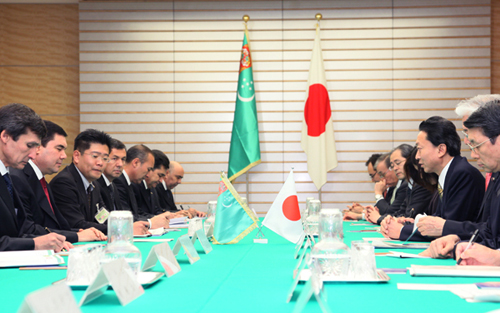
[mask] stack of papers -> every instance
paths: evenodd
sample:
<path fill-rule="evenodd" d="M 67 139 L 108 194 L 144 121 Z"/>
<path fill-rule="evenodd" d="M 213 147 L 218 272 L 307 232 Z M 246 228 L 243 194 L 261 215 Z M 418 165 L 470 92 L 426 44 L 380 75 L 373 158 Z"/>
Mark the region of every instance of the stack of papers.
<path fill-rule="evenodd" d="M 410 274 L 413 276 L 442 276 L 475 277 L 500 277 L 500 267 L 494 266 L 460 266 L 456 265 L 450 266 L 431 266 L 415 265 L 411 265 L 410 270 Z"/>
<path fill-rule="evenodd" d="M 385 248 L 410 249 L 427 249 L 430 245 L 430 243 L 406 243 L 400 242 L 386 241 L 382 239 L 383 240 L 377 241 L 375 239 L 372 243 L 375 248 Z"/>
<path fill-rule="evenodd" d="M 181 218 L 176 218 L 170 219 L 169 228 L 188 228 L 187 217 L 179 217 Z"/>
<path fill-rule="evenodd" d="M 37 266 L 54 266 L 64 264 L 64 260 L 61 256 L 57 255 L 51 250 L 32 250 L 28 251 L 9 251 L 0 253 L 0 267 L 14 267 Z"/>

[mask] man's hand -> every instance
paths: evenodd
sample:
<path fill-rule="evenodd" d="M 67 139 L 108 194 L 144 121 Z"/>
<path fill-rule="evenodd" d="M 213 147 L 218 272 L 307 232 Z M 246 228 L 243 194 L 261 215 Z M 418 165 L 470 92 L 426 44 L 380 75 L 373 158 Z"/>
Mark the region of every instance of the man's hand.
<path fill-rule="evenodd" d="M 400 236 L 401 231 L 403 227 L 403 225 L 399 224 L 397 221 L 397 219 L 391 216 L 390 218 L 385 220 L 385 228 L 381 228 L 381 232 L 384 237 L 398 240 Z"/>
<path fill-rule="evenodd" d="M 54 250 L 55 252 L 59 252 L 68 245 L 65 240 L 66 238 L 65 236 L 55 233 L 51 233 L 46 235 L 37 237 L 33 239 L 35 244 L 35 250 Z"/>
<path fill-rule="evenodd" d="M 378 220 L 381 216 L 379 212 L 378 208 L 368 205 L 366 211 L 366 219 L 370 222 L 374 224 L 377 224 Z"/>
<path fill-rule="evenodd" d="M 397 218 L 397 222 L 403 225 L 407 222 L 414 223 L 414 219 L 413 218 L 409 218 L 401 216 Z"/>
<path fill-rule="evenodd" d="M 387 235 L 388 231 L 388 225 L 390 222 L 392 218 L 392 216 L 388 215 L 382 221 L 380 225 L 381 227 L 381 232 L 382 234 L 386 233 Z"/>
<path fill-rule="evenodd" d="M 168 219 L 169 214 L 168 213 L 170 212 L 165 212 L 151 218 L 151 228 L 154 229 L 162 227 L 164 228 L 168 228 L 169 226 L 169 217 Z"/>
<path fill-rule="evenodd" d="M 443 259 L 444 258 L 450 258 L 452 254 L 453 249 L 456 243 L 460 241 L 459 237 L 455 235 L 449 235 L 437 239 L 431 242 L 429 248 L 419 254 L 423 256 L 429 256 L 433 258 Z"/>
<path fill-rule="evenodd" d="M 134 223 L 133 224 L 133 234 L 136 235 L 144 235 L 149 233 L 149 223 L 146 221 L 138 221 Z"/>
<path fill-rule="evenodd" d="M 500 266 L 500 250 L 494 250 L 480 244 L 472 244 L 468 250 L 464 252 L 464 251 L 468 244 L 468 242 L 463 242 L 458 244 L 456 250 L 456 255 L 457 261 L 461 256 L 462 260 L 460 265 L 473 265 L 496 266 Z"/>
<path fill-rule="evenodd" d="M 80 229 L 78 233 L 77 232 L 78 238 L 78 242 L 97 241 L 103 241 L 107 240 L 107 236 L 97 229 L 93 227 L 86 229 Z"/>
<path fill-rule="evenodd" d="M 350 211 L 349 211 L 345 213 L 343 219 L 344 221 L 351 220 L 361 220 L 362 218 L 362 214 L 355 213 Z"/>
<path fill-rule="evenodd" d="M 358 203 L 353 202 L 353 203 L 350 207 L 349 205 L 347 206 L 349 210 L 350 211 L 356 213 L 362 213 L 365 208 L 366 207 L 364 207 Z"/>
<path fill-rule="evenodd" d="M 198 211 L 193 208 L 190 208 L 187 210 L 190 215 L 189 219 L 190 218 L 195 217 L 202 217 L 206 216 L 206 213 L 204 212 Z"/>
<path fill-rule="evenodd" d="M 442 236 L 443 227 L 446 220 L 439 217 L 433 216 L 427 216 L 420 218 L 418 223 L 417 224 L 418 229 L 421 234 L 425 236 L 435 237 L 439 237 Z"/>
<path fill-rule="evenodd" d="M 381 179 L 379 182 L 375 183 L 374 190 L 375 194 L 383 195 L 385 191 L 387 188 L 386 181 L 385 179 Z"/>

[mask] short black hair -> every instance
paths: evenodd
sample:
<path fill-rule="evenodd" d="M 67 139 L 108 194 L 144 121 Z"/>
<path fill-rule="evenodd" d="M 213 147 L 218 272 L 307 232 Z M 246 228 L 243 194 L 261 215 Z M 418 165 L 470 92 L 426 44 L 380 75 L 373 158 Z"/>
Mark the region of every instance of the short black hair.
<path fill-rule="evenodd" d="M 94 143 L 100 144 L 108 146 L 109 152 L 111 145 L 111 139 L 112 139 L 109 135 L 102 131 L 94 129 L 87 129 L 76 136 L 74 144 L 74 151 L 78 150 L 80 153 L 84 153 L 85 151 L 89 149 L 91 144 Z"/>
<path fill-rule="evenodd" d="M 140 144 L 134 146 L 127 150 L 126 159 L 126 163 L 131 163 L 134 159 L 138 158 L 139 159 L 141 163 L 145 163 L 147 160 L 149 154 L 153 154 L 150 148 L 142 144 Z"/>
<path fill-rule="evenodd" d="M 169 166 L 170 162 L 168 158 L 162 151 L 154 149 L 152 151 L 155 161 L 154 169 L 158 169 L 163 165 L 165 169 L 169 169 Z"/>
<path fill-rule="evenodd" d="M 47 143 L 54 139 L 56 133 L 57 134 L 66 137 L 67 137 L 67 134 L 62 127 L 55 123 L 51 121 L 47 120 L 43 120 L 44 123 L 46 127 L 47 131 L 46 135 L 42 138 L 41 143 L 42 146 L 45 147 L 47 146 Z"/>
<path fill-rule="evenodd" d="M 474 128 L 478 128 L 481 130 L 482 134 L 489 138 L 493 145 L 500 134 L 500 100 L 495 100 L 488 103 L 474 111 L 464 123 L 464 126 L 470 129 Z"/>
<path fill-rule="evenodd" d="M 410 154 L 407 158 L 404 167 L 405 174 L 407 181 L 413 180 L 413 183 L 419 185 L 432 192 L 437 191 L 437 183 L 439 178 L 437 174 L 433 173 L 426 173 L 421 166 L 416 158 L 417 151 L 417 147 L 413 147 L 413 148 Z"/>
<path fill-rule="evenodd" d="M 125 145 L 119 140 L 114 138 L 111 138 L 111 142 L 110 151 L 113 149 L 120 150 L 127 150 Z"/>
<path fill-rule="evenodd" d="M 444 144 L 447 148 L 447 152 L 451 157 L 460 156 L 461 140 L 457 132 L 454 124 L 450 121 L 442 117 L 438 116 L 433 116 L 422 122 L 419 126 L 419 130 L 425 132 L 427 140 L 431 142 L 434 146 L 438 147 L 440 144 Z"/>
<path fill-rule="evenodd" d="M 0 108 L 0 133 L 5 130 L 8 135 L 11 136 L 14 141 L 17 141 L 21 135 L 27 134 L 28 130 L 30 130 L 34 133 L 41 139 L 46 136 L 47 130 L 43 121 L 39 115 L 35 113 L 35 111 L 23 104 L 17 103 L 12 103 Z"/>
<path fill-rule="evenodd" d="M 411 153 L 413 148 L 411 145 L 407 144 L 402 144 L 393 149 L 395 150 L 393 150 L 391 153 L 391 156 L 393 152 L 400 149 L 402 157 L 406 159 L 410 156 Z"/>
<path fill-rule="evenodd" d="M 376 167 L 382 162 L 385 162 L 388 169 L 390 166 L 390 153 L 385 153 L 380 155 L 373 165 L 375 170 L 376 171 L 377 171 Z"/>
<path fill-rule="evenodd" d="M 373 167 L 376 161 L 381 155 L 382 154 L 376 153 L 374 155 L 373 153 L 365 163 L 365 166 L 368 166 L 370 163 Z"/>

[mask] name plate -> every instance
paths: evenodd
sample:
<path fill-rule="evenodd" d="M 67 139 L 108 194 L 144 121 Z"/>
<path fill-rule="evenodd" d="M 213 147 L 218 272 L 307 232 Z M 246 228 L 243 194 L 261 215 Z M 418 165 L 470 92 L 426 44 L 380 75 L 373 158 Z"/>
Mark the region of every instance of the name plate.
<path fill-rule="evenodd" d="M 103 263 L 97 276 L 87 289 L 80 302 L 80 306 L 89 302 L 101 296 L 105 292 L 109 285 L 112 286 L 122 306 L 126 305 L 140 296 L 144 293 L 143 287 L 138 283 L 137 278 L 128 264 L 123 258 L 120 258 L 107 263 Z"/>
<path fill-rule="evenodd" d="M 305 240 L 305 234 L 303 231 L 296 245 L 295 250 L 294 258 L 297 258 L 300 250 L 304 244 Z"/>
<path fill-rule="evenodd" d="M 173 249 L 173 253 L 176 257 L 180 251 L 181 247 L 183 248 L 185 253 L 188 257 L 190 264 L 197 262 L 200 258 L 193 244 L 190 239 L 187 235 L 182 235 L 184 236 L 179 237 L 176 242 Z"/>
<path fill-rule="evenodd" d="M 79 306 L 78 306 L 69 286 L 64 283 L 59 283 L 33 292 L 27 295 L 17 313 L 50 313 L 63 311 L 69 313 L 81 313 Z"/>
<path fill-rule="evenodd" d="M 158 260 L 162 266 L 167 277 L 170 277 L 182 270 L 172 251 L 167 241 L 163 243 L 153 246 L 149 253 L 143 266 L 141 271 L 145 271 L 155 266 Z"/>
<path fill-rule="evenodd" d="M 210 253 L 213 249 L 210 243 L 207 238 L 203 229 L 198 229 L 193 235 L 191 241 L 193 244 L 193 246 L 196 241 L 197 238 L 201 245 L 204 250 L 205 254 L 206 254 Z"/>

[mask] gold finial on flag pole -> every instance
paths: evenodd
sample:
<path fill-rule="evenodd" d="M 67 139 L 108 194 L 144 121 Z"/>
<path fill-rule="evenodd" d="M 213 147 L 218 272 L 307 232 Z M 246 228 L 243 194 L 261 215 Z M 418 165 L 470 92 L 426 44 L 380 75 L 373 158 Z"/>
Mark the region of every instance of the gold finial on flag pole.
<path fill-rule="evenodd" d="M 243 20 L 246 24 L 250 19 L 250 17 L 248 15 L 244 15 L 243 18 Z"/>
<path fill-rule="evenodd" d="M 322 14 L 318 13 L 315 15 L 316 20 L 317 20 L 319 23 L 322 18 Z"/>

